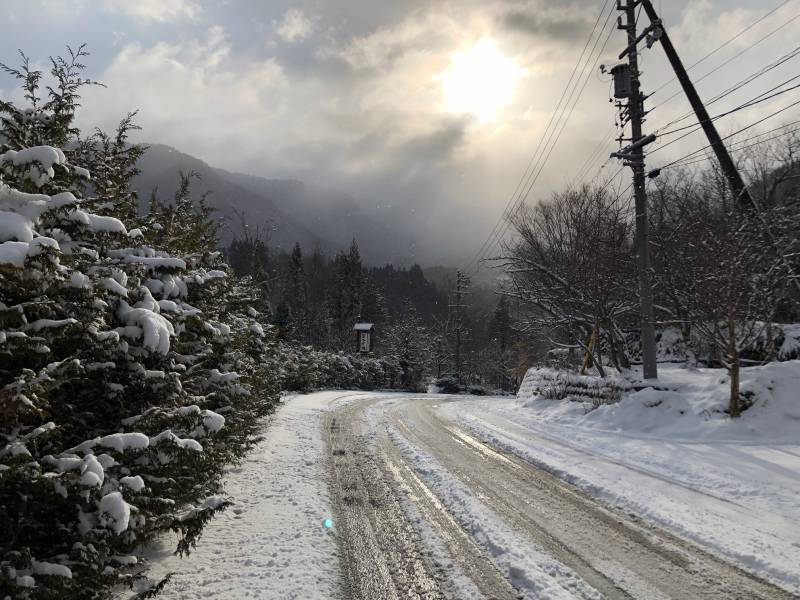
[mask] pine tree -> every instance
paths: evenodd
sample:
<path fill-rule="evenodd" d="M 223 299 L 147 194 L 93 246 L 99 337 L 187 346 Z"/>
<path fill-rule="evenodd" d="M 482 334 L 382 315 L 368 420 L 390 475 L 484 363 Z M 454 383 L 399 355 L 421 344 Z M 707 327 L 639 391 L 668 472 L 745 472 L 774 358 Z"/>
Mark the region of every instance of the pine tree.
<path fill-rule="evenodd" d="M 388 354 L 397 360 L 401 387 L 413 391 L 425 391 L 425 378 L 428 373 L 428 366 L 432 343 L 429 335 L 410 300 L 405 299 L 403 316 L 386 332 Z"/>
<path fill-rule="evenodd" d="M 285 326 L 287 330 L 286 337 L 297 342 L 305 343 L 308 338 L 308 303 L 307 284 L 304 269 L 304 263 L 300 244 L 296 243 L 292 251 L 284 286 L 284 296 L 281 305 L 286 309 L 286 322 Z"/>
<path fill-rule="evenodd" d="M 509 369 L 511 365 L 511 349 L 512 323 L 506 296 L 501 296 L 496 307 L 488 327 L 488 333 L 491 355 L 492 369 L 496 377 L 498 387 L 504 391 L 510 389 Z"/>
<path fill-rule="evenodd" d="M 325 348 L 330 346 L 331 313 L 328 303 L 328 263 L 319 246 L 315 246 L 313 253 L 306 261 L 307 298 L 308 312 L 309 343 L 316 348 Z"/>
<path fill-rule="evenodd" d="M 358 243 L 353 239 L 348 253 L 339 253 L 334 261 L 335 273 L 335 285 L 331 295 L 331 305 L 333 326 L 335 339 L 339 350 L 349 348 L 352 344 L 352 327 L 361 314 L 364 286 L 364 277 Z"/>
<path fill-rule="evenodd" d="M 214 249 L 214 228 L 203 205 L 192 207 L 184 194 L 172 206 L 154 203 L 150 217 L 137 218 L 137 197 L 129 188 L 141 152 L 126 145 L 127 133 L 135 127 L 129 114 L 113 137 L 99 133 L 83 141 L 73 124 L 81 87 L 89 83 L 81 77 L 83 49 L 50 61 L 55 84 L 40 98 L 40 74 L 23 59 L 22 69 L 3 68 L 21 81 L 30 108 L 20 109 L 8 102 L 0 103 L 0 133 L 6 141 L 0 154 L 0 520 L 0 598 L 109 598 L 111 588 L 125 583 L 144 595 L 160 587 L 133 568 L 139 545 L 170 529 L 180 532 L 178 552 L 187 553 L 196 542 L 204 524 L 228 503 L 219 486 L 224 464 L 240 458 L 252 441 L 257 419 L 274 404 L 274 395 L 252 399 L 244 377 L 231 369 L 245 362 L 244 346 L 260 344 L 258 328 L 231 329 L 232 319 L 257 326 L 254 316 L 232 309 L 229 272 Z"/>

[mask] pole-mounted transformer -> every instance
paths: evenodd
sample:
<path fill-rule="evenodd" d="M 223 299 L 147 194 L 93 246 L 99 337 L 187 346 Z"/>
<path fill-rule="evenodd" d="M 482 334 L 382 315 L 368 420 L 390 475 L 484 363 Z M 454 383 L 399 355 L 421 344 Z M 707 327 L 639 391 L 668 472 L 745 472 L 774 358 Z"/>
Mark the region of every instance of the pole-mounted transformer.
<path fill-rule="evenodd" d="M 620 63 L 610 69 L 610 72 L 613 77 L 614 85 L 614 98 L 619 99 L 623 99 L 630 98 L 632 94 L 632 82 L 630 66 L 628 63 Z"/>

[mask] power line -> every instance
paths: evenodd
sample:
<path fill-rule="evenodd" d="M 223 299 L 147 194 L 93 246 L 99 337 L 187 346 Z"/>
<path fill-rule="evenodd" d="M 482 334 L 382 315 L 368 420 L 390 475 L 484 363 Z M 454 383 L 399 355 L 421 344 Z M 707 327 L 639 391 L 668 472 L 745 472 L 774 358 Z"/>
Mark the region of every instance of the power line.
<path fill-rule="evenodd" d="M 578 58 L 568 81 L 541 137 L 525 171 L 490 234 L 464 269 L 467 270 L 478 266 L 482 258 L 505 232 L 505 220 L 513 211 L 519 201 L 521 192 L 530 180 L 541 160 L 547 146 L 551 141 L 556 128 L 563 117 L 578 87 L 601 36 L 607 26 L 614 9 L 613 2 L 606 0 L 599 13 L 582 51 Z M 586 52 L 609 3 L 611 6 L 605 21 L 588 55 Z M 580 66 L 580 73 L 576 81 L 575 76 Z M 571 86 L 574 80 L 576 85 Z"/>
<path fill-rule="evenodd" d="M 799 74 L 770 89 L 758 95 L 739 106 L 731 110 L 711 118 L 710 121 L 715 121 L 720 118 L 750 107 L 800 87 L 800 84 L 774 94 L 766 96 L 770 92 L 799 78 Z M 686 133 L 663 144 L 652 150 L 649 154 L 652 155 L 680 141 L 702 129 L 702 123 L 695 124 L 659 134 L 659 136 L 667 135 L 684 130 L 689 129 Z"/>
<path fill-rule="evenodd" d="M 510 225 L 505 220 L 505 216 L 511 214 L 526 198 L 533 184 L 529 182 L 535 183 L 548 160 L 574 110 L 587 84 L 592 71 L 586 69 L 598 60 L 602 50 L 593 58 L 594 54 L 603 32 L 607 28 L 613 12 L 613 3 L 609 14 L 581 68 L 579 77 L 575 85 L 555 122 L 555 126 L 544 141 L 544 145 L 538 161 L 538 171 L 534 166 L 535 174 L 532 170 L 523 184 L 524 193 L 520 193 L 500 223 L 500 228 L 486 249 L 487 254 L 493 248 L 506 233 Z M 581 77 L 583 77 L 583 84 L 575 97 Z M 546 155 L 542 160 L 542 156 L 549 145 Z M 555 132 L 560 123 L 560 128 L 557 133 Z M 572 103 L 568 113 L 565 112 Z M 610 30 L 609 35 L 606 39 L 606 44 L 610 35 Z"/>
<path fill-rule="evenodd" d="M 774 8 L 705 55 L 685 69 L 688 71 L 697 66 L 740 37 L 793 0 L 785 0 Z M 785 23 L 765 36 L 738 53 L 733 57 L 702 77 L 699 81 L 709 75 L 758 44 L 760 43 L 782 28 L 789 24 L 790 21 Z M 651 96 L 676 81 L 677 77 L 675 76 L 659 86 L 650 94 Z M 661 103 L 663 104 L 680 93 L 680 91 Z M 800 15 L 796 15 L 792 20 L 797 19 Z"/>
<path fill-rule="evenodd" d="M 763 122 L 777 115 L 782 113 L 799 104 L 800 104 L 800 99 L 790 104 L 766 116 L 761 119 L 742 128 L 720 139 L 726 140 Z M 661 170 L 672 167 L 678 163 L 707 149 L 713 147 L 709 144 L 680 158 L 660 167 Z"/>
<path fill-rule="evenodd" d="M 793 50 L 766 66 L 718 94 L 705 103 L 707 107 L 713 104 L 724 98 L 760 77 L 792 59 L 800 54 L 800 45 Z M 666 124 L 662 127 L 668 127 L 695 115 L 694 111 L 688 111 L 683 115 Z"/>
<path fill-rule="evenodd" d="M 523 185 L 529 172 L 534 166 L 545 138 L 550 129 L 553 122 L 561 107 L 578 69 L 582 62 L 587 49 L 602 18 L 607 6 L 611 0 L 606 0 L 598 14 L 592 29 L 580 54 L 558 101 L 552 113 L 544 131 L 521 177 L 498 219 L 489 235 L 463 270 L 469 270 L 479 259 L 488 248 L 492 239 L 497 233 Z"/>
<path fill-rule="evenodd" d="M 710 71 L 695 80 L 694 83 L 696 84 L 702 81 L 728 64 L 770 37 L 790 24 L 800 18 L 800 12 L 792 18 L 767 34 L 755 42 L 734 55 Z M 681 94 L 683 90 L 678 90 L 666 99 L 652 107 L 649 112 L 651 112 L 660 106 L 662 106 Z M 656 93 L 654 91 L 651 96 Z"/>
<path fill-rule="evenodd" d="M 736 148 L 728 148 L 728 152 L 740 152 L 780 138 L 785 137 L 794 133 L 800 132 L 800 127 L 798 127 L 773 136 Z M 688 162 L 684 162 L 674 165 L 669 168 L 686 167 L 711 160 L 714 156 L 704 156 L 703 158 L 699 158 Z M 760 136 L 753 136 L 754 138 Z M 763 133 L 758 135 L 764 135 Z"/>
<path fill-rule="evenodd" d="M 617 124 L 613 124 L 609 129 L 602 137 L 589 156 L 579 169 L 576 174 L 572 179 L 573 183 L 570 187 L 582 179 L 590 169 L 590 165 L 595 162 L 600 155 L 602 155 L 602 151 L 608 140 L 613 134 Z"/>
<path fill-rule="evenodd" d="M 608 3 L 606 2 L 597 17 L 591 32 L 575 65 L 553 113 L 552 113 L 544 132 L 523 174 L 489 235 L 464 269 L 466 270 L 478 265 L 483 257 L 505 234 L 509 226 L 506 219 L 518 205 L 522 203 L 531 191 L 548 160 L 586 85 L 585 81 L 567 117 L 561 124 L 561 127 L 548 151 L 547 144 L 552 140 L 555 129 L 559 127 L 559 123 L 579 84 L 576 82 L 565 104 L 562 104 L 567 93 L 600 21 Z M 696 67 L 758 25 L 793 0 L 785 0 L 730 38 L 690 65 L 688 69 Z M 731 57 L 710 71 L 701 76 L 697 81 L 701 81 L 777 33 L 799 18 L 800 13 L 793 17 L 735 54 Z M 578 172 L 581 177 L 585 176 L 585 172 L 589 170 L 588 166 L 597 160 L 596 154 L 598 150 L 596 148 Z M 587 58 L 591 57 L 608 22 L 608 17 Z M 651 95 L 670 85 L 677 78 L 673 77 L 657 88 Z M 651 110 L 668 102 L 681 93 L 680 90 L 655 106 Z M 715 101 L 736 90 L 724 91 Z M 778 65 L 768 68 L 754 77 L 754 79 Z M 742 87 L 753 80 L 741 82 Z M 681 138 L 655 149 L 658 150 Z M 543 163 L 541 156 L 547 151 Z M 555 118 L 560 108 L 562 114 Z M 585 69 L 585 64 L 581 71 L 582 76 Z M 605 49 L 605 42 L 600 53 Z M 521 189 L 526 190 L 521 195 Z M 599 144 L 600 148 L 603 140 Z"/>
<path fill-rule="evenodd" d="M 779 96 L 783 94 L 794 90 L 800 87 L 800 84 L 779 91 L 771 94 L 770 93 L 787 84 L 800 78 L 800 75 L 796 75 L 772 88 L 758 95 L 744 103 L 732 109 L 714 116 L 709 119 L 715 121 L 721 118 Z M 668 135 L 689 129 L 701 127 L 700 123 L 677 128 L 663 132 L 658 133 L 659 136 Z"/>
<path fill-rule="evenodd" d="M 524 202 L 536 182 L 559 139 L 565 128 L 566 124 L 571 116 L 588 82 L 589 78 L 587 77 L 584 82 L 579 94 L 572 106 L 566 120 L 563 121 L 560 129 L 555 140 L 551 146 L 545 159 L 544 163 L 541 164 L 535 177 L 529 184 L 520 202 Z M 611 29 L 598 55 L 598 59 L 604 50 L 614 30 Z"/>
<path fill-rule="evenodd" d="M 800 131 L 800 127 L 786 130 L 786 128 L 794 124 L 800 123 L 800 121 L 792 121 L 792 122 L 758 134 L 738 141 L 731 145 L 729 152 L 740 152 L 767 142 L 781 138 L 796 132 Z M 680 167 L 684 167 L 710 160 L 711 156 L 706 156 L 687 162 L 680 162 L 669 168 Z M 785 129 L 782 133 L 758 140 L 752 143 L 740 146 L 745 142 L 755 139 L 778 130 Z"/>
<path fill-rule="evenodd" d="M 592 60 L 592 57 L 603 32 L 607 26 L 613 13 L 613 5 L 610 11 L 600 35 L 596 40 L 584 66 L 581 73 L 585 73 L 583 84 L 573 102 L 565 118 L 561 122 L 560 128 L 554 139 L 552 137 L 552 131 L 550 138 L 552 142 L 543 161 L 540 161 L 538 168 L 535 174 L 531 173 L 526 183 L 524 192 L 517 200 L 513 207 L 520 206 L 525 200 L 536 183 L 542 171 L 546 165 L 568 122 L 575 108 L 581 97 L 590 77 L 591 70 L 586 71 L 586 67 L 591 64 L 595 64 L 604 50 L 614 30 L 610 29 L 602 46 L 596 56 Z M 510 228 L 510 223 L 504 222 L 499 233 L 487 248 L 487 250 L 495 246 Z"/>
<path fill-rule="evenodd" d="M 602 154 L 603 148 L 607 142 L 608 138 L 611 138 L 617 125 L 615 122 L 602 137 L 596 146 L 579 169 L 568 185 L 569 190 L 582 180 L 591 169 L 592 166 Z M 600 167 L 592 180 L 596 179 L 602 169 L 611 159 L 607 159 Z M 636 24 L 638 25 L 642 10 L 642 6 L 640 6 L 636 16 Z"/>
<path fill-rule="evenodd" d="M 794 50 L 789 52 L 775 61 L 725 90 L 710 100 L 707 105 L 713 104 L 763 75 L 783 64 L 800 53 L 800 45 Z M 793 0 L 785 0 L 740 31 L 690 65 L 687 70 L 696 67 L 765 20 Z M 723 63 L 701 77 L 702 80 L 765 40 L 800 16 L 800 13 L 788 22 L 781 25 L 747 47 Z M 663 127 L 668 127 L 694 115 L 694 111 L 690 111 L 684 115 L 668 123 Z M 652 92 L 651 96 L 677 79 L 675 77 L 662 84 Z M 649 112 L 662 105 L 681 93 L 680 91 L 651 108 Z M 582 167 L 576 179 L 583 178 L 588 170 Z M 682 138 L 678 138 L 655 150 L 661 149 Z M 597 160 L 593 153 L 588 161 Z"/>

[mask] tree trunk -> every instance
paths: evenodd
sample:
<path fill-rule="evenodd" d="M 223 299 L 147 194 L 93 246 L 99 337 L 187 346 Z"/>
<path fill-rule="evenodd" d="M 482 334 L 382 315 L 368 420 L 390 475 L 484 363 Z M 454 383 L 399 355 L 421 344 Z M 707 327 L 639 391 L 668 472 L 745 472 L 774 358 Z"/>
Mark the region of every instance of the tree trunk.
<path fill-rule="evenodd" d="M 681 322 L 681 333 L 686 355 L 687 365 L 693 367 L 697 367 L 698 363 L 697 356 L 693 347 L 691 335 L 692 331 L 690 322 L 686 318 L 683 313 L 678 313 L 678 318 Z"/>
<path fill-rule="evenodd" d="M 732 418 L 737 418 L 741 416 L 740 397 L 740 372 L 739 355 L 737 345 L 735 322 L 730 317 L 728 321 L 729 335 L 728 353 L 730 362 L 729 372 L 730 378 L 730 392 L 729 413 Z"/>
<path fill-rule="evenodd" d="M 583 344 L 578 337 L 577 341 L 580 346 L 584 349 L 585 353 L 585 360 L 589 361 L 594 365 L 598 372 L 601 377 L 605 378 L 605 371 L 602 365 L 602 361 L 597 358 L 592 350 L 589 346 Z M 581 374 L 585 374 L 585 369 L 581 370 Z"/>
<path fill-rule="evenodd" d="M 608 341 L 612 362 L 617 371 L 621 373 L 625 369 L 630 368 L 630 364 L 627 358 L 622 342 L 617 335 L 617 327 L 612 321 L 608 320 L 606 323 L 606 332 L 608 337 Z"/>
<path fill-rule="evenodd" d="M 591 363 L 596 363 L 592 354 L 594 346 L 598 338 L 598 328 L 595 326 L 592 330 L 589 340 L 586 346 L 584 346 L 585 351 L 583 364 L 580 373 L 582 376 L 585 372 L 589 367 Z"/>

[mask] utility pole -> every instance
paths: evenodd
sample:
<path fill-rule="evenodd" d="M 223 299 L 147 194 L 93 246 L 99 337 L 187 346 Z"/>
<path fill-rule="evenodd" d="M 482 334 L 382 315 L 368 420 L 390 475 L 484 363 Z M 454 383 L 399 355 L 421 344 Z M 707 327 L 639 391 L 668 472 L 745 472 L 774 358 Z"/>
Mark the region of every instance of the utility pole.
<path fill-rule="evenodd" d="M 454 300 L 449 307 L 453 312 L 453 324 L 455 336 L 454 361 L 456 379 L 459 383 L 463 383 L 462 346 L 464 341 L 462 338 L 464 332 L 463 321 L 463 311 L 466 307 L 463 303 L 464 297 L 468 292 L 470 281 L 469 277 L 459 270 L 456 275 L 456 286 L 454 296 Z"/>
<path fill-rule="evenodd" d="M 637 46 L 642 37 L 637 37 L 635 10 L 639 0 L 625 0 L 624 7 L 621 0 L 617 0 L 617 9 L 625 13 L 626 24 L 622 24 L 622 16 L 618 20 L 618 28 L 627 31 L 628 47 L 620 55 L 621 60 L 626 54 L 628 58 L 628 65 L 618 65 L 612 69 L 615 79 L 615 97 L 620 98 L 628 98 L 627 106 L 619 105 L 623 112 L 623 124 L 626 117 L 631 122 L 631 134 L 630 145 L 611 156 L 623 159 L 623 165 L 632 167 L 636 217 L 636 242 L 638 258 L 638 271 L 640 302 L 641 339 L 643 374 L 644 379 L 657 379 L 657 372 L 652 288 L 651 282 L 646 188 L 645 179 L 644 146 L 654 141 L 655 136 L 651 135 L 646 137 L 642 135 L 642 124 L 645 113 L 644 108 L 644 97 L 640 89 Z"/>
<path fill-rule="evenodd" d="M 699 123 L 702 127 L 722 169 L 738 204 L 743 208 L 749 208 L 753 206 L 753 201 L 741 176 L 717 131 L 684 66 L 650 0 L 641 0 L 641 4 L 651 23 L 648 29 L 648 48 L 656 41 L 660 42 L 682 88 L 695 113 Z M 628 4 L 633 4 L 632 0 L 628 0 Z"/>

